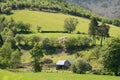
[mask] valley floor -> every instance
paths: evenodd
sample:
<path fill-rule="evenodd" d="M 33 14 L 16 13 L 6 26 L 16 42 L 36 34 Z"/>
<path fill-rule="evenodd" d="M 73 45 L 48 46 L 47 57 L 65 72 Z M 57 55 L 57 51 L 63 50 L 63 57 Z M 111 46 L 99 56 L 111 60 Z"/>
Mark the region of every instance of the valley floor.
<path fill-rule="evenodd" d="M 24 72 L 14 73 L 6 71 L 0 70 L 0 80 L 120 80 L 120 77 L 111 76 L 107 75 L 99 75 L 85 74 L 74 74 L 70 72 L 66 72 L 60 71 L 62 72 L 48 73 L 44 72 L 38 73 L 30 73 L 32 72 L 28 73 L 22 73 Z"/>

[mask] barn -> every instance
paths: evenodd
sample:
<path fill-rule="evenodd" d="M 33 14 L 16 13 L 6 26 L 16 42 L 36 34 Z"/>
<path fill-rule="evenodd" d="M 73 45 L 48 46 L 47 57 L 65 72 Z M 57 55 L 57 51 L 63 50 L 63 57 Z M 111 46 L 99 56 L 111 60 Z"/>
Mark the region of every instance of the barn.
<path fill-rule="evenodd" d="M 65 70 L 69 68 L 71 64 L 69 60 L 59 60 L 58 62 L 57 60 L 56 66 L 56 70 Z"/>

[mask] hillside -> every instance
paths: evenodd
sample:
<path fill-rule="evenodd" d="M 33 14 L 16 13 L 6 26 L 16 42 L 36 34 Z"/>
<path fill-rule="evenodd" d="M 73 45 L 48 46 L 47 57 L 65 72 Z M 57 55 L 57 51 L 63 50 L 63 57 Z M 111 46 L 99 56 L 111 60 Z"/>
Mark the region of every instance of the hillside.
<path fill-rule="evenodd" d="M 102 11 L 109 9 L 108 5 L 112 5 L 110 8 L 112 8 L 114 4 L 115 6 L 119 5 L 120 0 L 116 0 L 113 4 L 111 0 L 102 1 L 104 0 L 79 0 L 80 1 L 74 0 L 68 0 L 73 3 L 66 2 L 66 0 L 0 0 L 0 80 L 58 80 L 94 80 L 92 79 L 99 80 L 116 80 L 120 79 L 120 77 L 115 77 L 112 75 L 118 76 L 120 72 L 120 66 L 119 62 L 120 58 L 119 50 L 120 51 L 120 21 L 119 19 L 110 19 L 107 17 L 114 18 L 119 16 L 116 16 L 110 14 L 105 14 L 109 12 L 98 13 L 99 15 L 90 11 L 92 9 L 96 11 L 98 8 L 101 12 L 100 6 L 105 9 Z M 100 1 L 103 2 L 99 5 Z M 97 8 L 91 8 L 95 6 Z M 106 17 L 99 16 L 101 15 L 102 15 Z"/>
<path fill-rule="evenodd" d="M 112 18 L 116 18 L 120 17 L 120 13 L 119 15 L 120 11 L 120 0 L 67 0 L 73 3 L 77 4 L 87 9 L 91 10 L 91 11 L 101 15 L 105 17 Z"/>
<path fill-rule="evenodd" d="M 89 19 L 81 18 L 82 17 L 77 17 L 73 16 L 60 13 L 52 13 L 37 11 L 21 10 L 17 10 L 12 12 L 14 13 L 10 15 L 0 15 L 2 16 L 6 16 L 4 17 L 10 18 L 12 17 L 13 18 L 17 21 L 23 21 L 25 23 L 30 23 L 32 27 L 31 28 L 32 31 L 36 33 L 37 33 L 37 31 L 36 26 L 39 25 L 42 27 L 42 30 L 64 30 L 63 25 L 64 27 L 64 20 L 69 17 L 74 17 L 78 19 L 79 21 L 79 25 L 78 23 L 77 28 L 75 32 L 76 33 L 78 31 L 86 33 L 88 33 L 88 29 L 90 21 Z M 111 26 L 110 31 L 110 35 L 113 36 L 118 36 L 120 33 L 120 28 L 118 27 L 116 27 L 112 25 L 109 26 Z M 56 36 L 60 35 L 58 36 L 62 35 L 64 35 L 66 34 L 59 34 Z M 46 34 L 41 34 L 44 35 L 49 36 Z M 42 35 L 40 34 L 39 34 L 37 35 Z M 65 35 L 69 35 L 70 34 L 68 34 Z"/>

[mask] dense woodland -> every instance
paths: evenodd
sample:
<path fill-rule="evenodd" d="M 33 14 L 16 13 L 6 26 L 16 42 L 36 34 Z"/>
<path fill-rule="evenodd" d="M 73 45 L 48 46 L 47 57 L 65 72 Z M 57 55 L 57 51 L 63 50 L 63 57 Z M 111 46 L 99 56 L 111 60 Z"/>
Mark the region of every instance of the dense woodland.
<path fill-rule="evenodd" d="M 23 35 L 27 33 L 27 34 L 32 33 L 32 30 L 30 30 L 31 25 L 25 23 L 21 21 L 16 21 L 12 18 L 9 20 L 4 17 L 0 17 L 0 68 L 3 69 L 17 69 L 21 67 L 21 58 L 22 54 L 21 50 L 29 50 L 29 51 L 31 55 L 32 61 L 31 61 L 34 72 L 38 72 L 42 70 L 42 65 L 43 67 L 44 63 L 42 60 L 44 54 L 47 55 L 57 54 L 60 51 L 64 51 L 69 54 L 67 55 L 76 54 L 76 58 L 77 58 L 74 64 L 72 65 L 70 70 L 71 70 L 75 73 L 79 73 L 81 74 L 92 70 L 92 67 L 89 62 L 82 59 L 82 54 L 78 53 L 78 52 L 86 50 L 93 49 L 93 54 L 98 64 L 102 65 L 102 69 L 98 67 L 99 69 L 92 72 L 95 74 L 113 74 L 113 73 L 117 76 L 119 75 L 120 65 L 120 64 L 116 64 L 114 63 L 118 63 L 120 54 L 119 55 L 120 45 L 120 40 L 119 38 L 115 38 L 111 39 L 110 43 L 103 45 L 103 41 L 107 38 L 111 38 L 109 34 L 110 27 L 105 23 L 107 23 L 119 26 L 119 20 L 114 20 L 104 19 L 101 17 L 94 14 L 75 5 L 67 3 L 65 0 L 14 0 L 0 0 L 1 1 L 0 6 L 0 13 L 9 15 L 12 14 L 12 10 L 23 9 L 47 11 L 48 12 L 59 12 L 76 16 L 87 18 L 91 20 L 90 24 L 89 25 L 88 34 L 85 35 L 90 35 L 90 38 L 89 36 L 79 37 L 73 38 L 75 37 L 66 38 L 64 37 L 58 40 L 59 39 L 47 38 L 42 38 L 38 36 L 30 36 L 30 37 Z M 63 27 L 65 31 L 67 34 L 71 34 L 76 28 L 77 24 L 79 23 L 77 19 L 73 18 L 68 18 L 64 21 L 64 25 Z M 38 33 L 42 32 L 40 31 L 41 27 L 37 26 Z M 96 40 L 98 40 L 100 44 L 96 44 Z M 98 21 L 102 22 L 100 25 Z M 101 71 L 105 71 L 109 73 L 106 73 Z M 79 34 L 79 33 L 80 32 L 76 33 Z"/>

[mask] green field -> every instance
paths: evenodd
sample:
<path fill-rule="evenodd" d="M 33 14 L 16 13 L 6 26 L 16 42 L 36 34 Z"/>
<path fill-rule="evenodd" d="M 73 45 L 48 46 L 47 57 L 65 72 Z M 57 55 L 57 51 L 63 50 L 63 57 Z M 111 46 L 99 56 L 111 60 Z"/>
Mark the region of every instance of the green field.
<path fill-rule="evenodd" d="M 82 17 L 77 17 L 65 14 L 59 13 L 52 13 L 37 11 L 21 10 L 17 10 L 12 12 L 14 13 L 10 15 L 0 15 L 2 16 L 6 16 L 8 18 L 12 17 L 13 18 L 17 21 L 24 21 L 22 22 L 31 24 L 32 27 L 31 28 L 32 31 L 35 32 L 36 35 L 36 26 L 39 25 L 42 27 L 42 30 L 64 30 L 63 25 L 64 27 L 64 21 L 66 18 L 73 17 L 77 18 L 79 20 L 79 24 L 77 26 L 76 32 L 78 31 L 88 33 L 88 29 L 90 21 L 89 19 L 81 18 Z M 116 36 L 120 35 L 120 28 L 118 27 L 117 27 L 110 25 L 111 26 L 110 33 L 111 36 Z M 54 36 L 59 36 L 57 35 L 61 36 L 66 34 L 59 34 L 55 35 L 57 34 L 51 34 Z M 50 36 L 49 34 L 47 35 L 48 34 L 43 34 L 43 36 L 45 35 Z M 37 35 L 39 35 L 38 33 Z"/>
<path fill-rule="evenodd" d="M 14 73 L 6 71 L 0 70 L 0 80 L 120 80 L 120 77 L 110 76 L 99 75 L 85 74 L 74 74 L 70 72 L 61 72 L 63 71 L 56 73 L 58 72 L 52 73 L 47 73 L 43 72 L 39 73 L 30 73 L 32 72 L 28 73 L 23 73 L 25 72 L 19 73 Z"/>
<path fill-rule="evenodd" d="M 39 25 L 42 27 L 42 30 L 63 30 L 64 22 L 65 19 L 70 17 L 74 17 L 74 16 L 67 15 L 60 13 L 51 13 L 36 11 L 22 10 L 17 10 L 12 12 L 14 13 L 11 15 L 4 15 L 7 16 L 9 18 L 11 17 L 15 19 L 17 21 L 23 21 L 25 23 L 30 23 L 32 26 L 32 30 L 35 31 L 36 31 L 36 26 Z M 79 23 L 77 27 L 77 30 L 80 30 L 84 32 L 87 32 L 87 25 L 89 22 L 89 20 L 82 18 L 75 17 L 78 18 L 79 19 Z"/>

